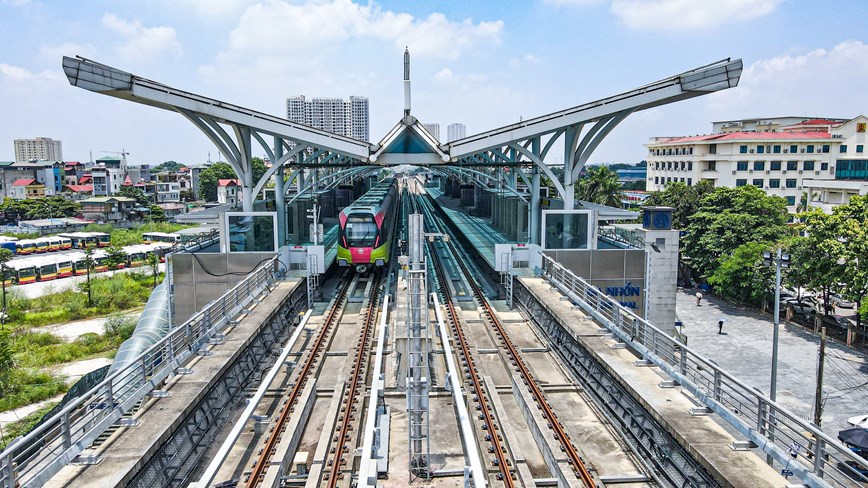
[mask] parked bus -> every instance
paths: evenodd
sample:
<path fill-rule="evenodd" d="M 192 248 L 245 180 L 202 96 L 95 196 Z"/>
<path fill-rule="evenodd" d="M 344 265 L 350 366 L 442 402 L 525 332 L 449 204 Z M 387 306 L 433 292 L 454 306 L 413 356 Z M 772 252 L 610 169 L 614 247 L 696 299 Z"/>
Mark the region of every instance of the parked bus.
<path fill-rule="evenodd" d="M 36 281 L 36 265 L 29 259 L 21 259 L 23 260 L 9 261 L 7 266 L 13 271 L 12 276 L 12 280 L 17 284 L 28 284 Z"/>
<path fill-rule="evenodd" d="M 69 238 L 71 241 L 71 247 L 78 249 L 101 247 L 107 247 L 110 243 L 110 236 L 104 233 L 88 232 L 77 232 L 71 233 L 59 234 L 59 237 Z"/>
<path fill-rule="evenodd" d="M 54 236 L 50 236 L 46 238 L 48 248 L 47 250 L 52 252 L 61 250 L 62 246 L 62 242 L 60 237 Z"/>
<path fill-rule="evenodd" d="M 58 278 L 68 277 L 73 275 L 73 268 L 71 259 L 66 255 L 59 255 L 52 257 L 57 266 L 57 274 Z"/>
<path fill-rule="evenodd" d="M 57 263 L 50 257 L 40 257 L 36 258 L 32 258 L 36 269 L 36 279 L 41 282 L 53 280 L 58 277 L 57 268 Z"/>
<path fill-rule="evenodd" d="M 33 240 L 35 245 L 35 253 L 44 253 L 48 251 L 48 242 L 47 238 L 41 237 L 43 238 L 38 238 Z"/>
<path fill-rule="evenodd" d="M 181 237 L 180 235 L 172 233 L 152 232 L 147 233 L 143 233 L 142 238 L 143 244 L 149 244 L 158 242 L 165 243 L 175 243 L 180 241 Z"/>
<path fill-rule="evenodd" d="M 16 254 L 23 255 L 28 255 L 34 253 L 36 250 L 36 245 L 35 241 L 31 240 L 20 240 L 15 243 L 16 249 Z"/>

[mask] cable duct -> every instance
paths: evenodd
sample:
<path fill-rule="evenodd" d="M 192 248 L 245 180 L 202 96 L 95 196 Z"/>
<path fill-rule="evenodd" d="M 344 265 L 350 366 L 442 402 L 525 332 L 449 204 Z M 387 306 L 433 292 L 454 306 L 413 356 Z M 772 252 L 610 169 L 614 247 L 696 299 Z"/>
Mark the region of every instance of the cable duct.
<path fill-rule="evenodd" d="M 131 362 L 143 352 L 167 335 L 170 329 L 169 315 L 170 311 L 170 301 L 167 284 L 163 282 L 155 288 L 150 296 L 131 336 L 121 344 L 111 365 L 108 374 L 122 368 Z"/>

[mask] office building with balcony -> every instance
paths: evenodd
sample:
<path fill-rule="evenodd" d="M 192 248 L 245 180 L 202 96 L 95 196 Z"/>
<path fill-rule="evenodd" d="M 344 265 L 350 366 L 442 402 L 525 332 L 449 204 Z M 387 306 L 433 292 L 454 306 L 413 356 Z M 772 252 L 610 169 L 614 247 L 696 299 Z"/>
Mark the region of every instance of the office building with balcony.
<path fill-rule="evenodd" d="M 662 190 L 669 182 L 680 182 L 690 186 L 707 180 L 716 187 L 732 187 L 755 185 L 770 194 L 786 198 L 789 212 L 794 212 L 802 195 L 812 188 L 821 188 L 823 183 L 838 180 L 868 180 L 868 156 L 865 152 L 867 117 L 861 116 L 851 119 L 781 117 L 772 119 L 751 119 L 713 123 L 714 133 L 705 135 L 672 137 L 654 137 L 647 145 L 647 189 L 651 191 Z M 809 200 L 815 195 L 808 193 Z"/>

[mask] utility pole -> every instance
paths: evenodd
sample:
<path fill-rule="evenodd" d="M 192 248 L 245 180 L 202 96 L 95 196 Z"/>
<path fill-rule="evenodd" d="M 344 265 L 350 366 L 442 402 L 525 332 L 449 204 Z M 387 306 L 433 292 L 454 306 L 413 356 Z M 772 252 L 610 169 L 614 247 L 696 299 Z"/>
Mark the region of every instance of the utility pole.
<path fill-rule="evenodd" d="M 823 407 L 822 394 L 825 352 L 826 336 L 826 326 L 821 329 L 818 362 L 817 377 L 814 416 L 814 422 L 817 427 L 820 427 Z"/>
<path fill-rule="evenodd" d="M 789 267 L 789 256 L 783 253 L 781 248 L 777 248 L 774 256 L 768 251 L 763 252 L 763 261 L 766 266 L 775 266 L 775 276 L 773 332 L 772 357 L 770 392 L 769 396 L 773 403 L 776 401 L 778 360 L 779 327 L 780 323 L 780 304 L 781 270 Z M 767 436 L 770 441 L 774 440 L 776 409 L 772 406 L 769 411 L 769 424 L 767 428 Z M 771 455 L 767 455 L 767 463 L 772 466 L 773 462 Z"/>

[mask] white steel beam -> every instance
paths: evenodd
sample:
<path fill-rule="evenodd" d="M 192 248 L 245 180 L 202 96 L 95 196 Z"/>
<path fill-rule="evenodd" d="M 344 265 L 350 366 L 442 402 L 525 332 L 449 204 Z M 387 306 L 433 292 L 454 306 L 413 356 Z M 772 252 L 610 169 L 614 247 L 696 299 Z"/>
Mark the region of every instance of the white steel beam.
<path fill-rule="evenodd" d="M 187 111 L 208 116 L 220 122 L 237 126 L 246 126 L 258 132 L 281 137 L 337 152 L 361 160 L 367 160 L 370 152 L 369 143 L 289 121 L 278 117 L 230 104 L 214 99 L 180 90 L 83 58 L 63 57 L 63 68 L 71 85 L 91 91 L 171 111 Z"/>
<path fill-rule="evenodd" d="M 463 157 L 489 149 L 503 146 L 515 141 L 523 141 L 532 137 L 557 131 L 567 126 L 598 120 L 606 116 L 627 110 L 638 111 L 694 97 L 737 86 L 742 70 L 742 61 L 726 59 L 617 95 L 500 128 L 461 139 L 448 144 L 453 162 Z"/>

